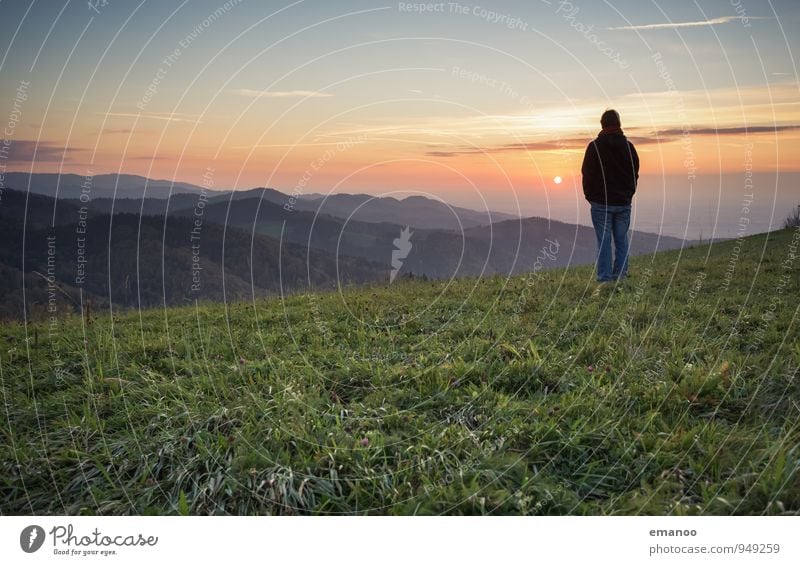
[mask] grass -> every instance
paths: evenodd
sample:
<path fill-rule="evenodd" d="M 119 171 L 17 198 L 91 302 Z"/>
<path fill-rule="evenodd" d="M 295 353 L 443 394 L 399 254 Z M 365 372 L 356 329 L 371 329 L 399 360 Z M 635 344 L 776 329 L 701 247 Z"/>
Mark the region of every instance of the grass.
<path fill-rule="evenodd" d="M 99 315 L 87 326 L 76 316 L 34 326 L 0 326 L 0 375 L 4 403 L 0 449 L 0 509 L 3 514 L 256 514 L 354 513 L 365 514 L 800 514 L 800 410 L 798 316 L 800 230 L 795 229 L 633 259 L 630 280 L 596 291 L 590 267 L 448 282 L 405 280 L 382 286 L 229 305 L 200 304 L 174 309 Z"/>

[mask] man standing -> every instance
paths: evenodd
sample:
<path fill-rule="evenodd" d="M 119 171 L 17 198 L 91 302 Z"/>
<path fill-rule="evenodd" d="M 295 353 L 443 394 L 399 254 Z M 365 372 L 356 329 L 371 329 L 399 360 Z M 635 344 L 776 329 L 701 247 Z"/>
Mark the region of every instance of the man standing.
<path fill-rule="evenodd" d="M 614 110 L 606 110 L 601 117 L 602 129 L 595 140 L 589 143 L 583 160 L 582 173 L 584 196 L 591 206 L 591 215 L 598 243 L 597 269 L 597 280 L 601 282 L 613 281 L 625 278 L 627 274 L 628 242 L 632 198 L 636 190 L 639 174 L 639 158 L 634 146 L 625 136 L 622 130 L 619 114 Z"/>

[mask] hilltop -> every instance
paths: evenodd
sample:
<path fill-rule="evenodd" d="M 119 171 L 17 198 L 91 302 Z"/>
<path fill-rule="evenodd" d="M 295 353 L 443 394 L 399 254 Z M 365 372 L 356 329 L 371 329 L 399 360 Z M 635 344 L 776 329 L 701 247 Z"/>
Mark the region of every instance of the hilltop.
<path fill-rule="evenodd" d="M 599 514 L 800 514 L 800 409 L 798 317 L 800 231 L 794 229 L 634 258 L 628 282 L 596 289 L 590 266 L 452 281 L 399 280 L 390 286 L 306 294 L 225 305 L 204 303 L 124 314 L 102 313 L 87 321 L 77 315 L 25 327 L 16 323 L 0 326 L 0 361 L 6 416 L 0 455 L 0 508 L 4 514 L 166 513 L 217 514 L 392 513 Z"/>

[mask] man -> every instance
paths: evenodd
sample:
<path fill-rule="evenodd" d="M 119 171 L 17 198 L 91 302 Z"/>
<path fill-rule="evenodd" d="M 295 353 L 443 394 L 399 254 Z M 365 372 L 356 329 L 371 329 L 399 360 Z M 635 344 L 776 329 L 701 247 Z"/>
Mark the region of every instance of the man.
<path fill-rule="evenodd" d="M 606 110 L 601 117 L 602 129 L 595 140 L 591 141 L 586 150 L 582 167 L 583 188 L 585 197 L 591 206 L 591 215 L 598 243 L 597 270 L 597 280 L 601 282 L 620 280 L 627 276 L 628 243 L 632 198 L 636 190 L 639 174 L 639 158 L 634 146 L 625 136 L 622 130 L 619 114 L 614 110 Z"/>

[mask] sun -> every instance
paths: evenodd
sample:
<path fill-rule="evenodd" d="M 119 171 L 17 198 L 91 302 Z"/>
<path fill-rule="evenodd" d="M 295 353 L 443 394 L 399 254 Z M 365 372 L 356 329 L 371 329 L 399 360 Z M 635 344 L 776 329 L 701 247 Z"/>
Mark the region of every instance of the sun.
<path fill-rule="evenodd" d="M 559 176 L 555 176 L 553 180 L 555 184 L 561 184 L 562 180 L 563 179 Z"/>

